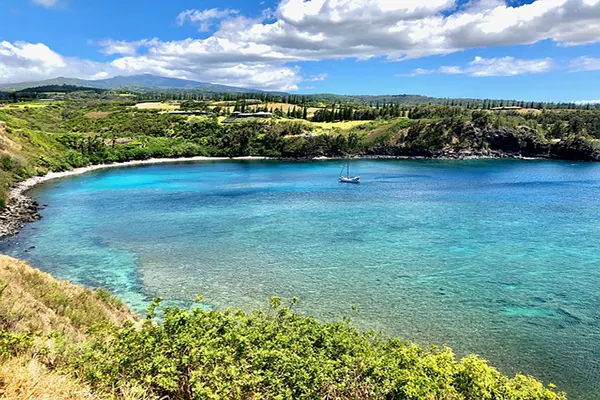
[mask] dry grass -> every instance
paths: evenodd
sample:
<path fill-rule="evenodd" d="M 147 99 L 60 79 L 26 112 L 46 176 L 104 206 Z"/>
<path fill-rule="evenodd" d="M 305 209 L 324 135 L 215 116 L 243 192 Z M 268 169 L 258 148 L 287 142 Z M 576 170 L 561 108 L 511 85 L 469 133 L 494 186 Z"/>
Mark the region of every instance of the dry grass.
<path fill-rule="evenodd" d="M 0 360 L 0 398 L 9 400 L 26 399 L 70 400 L 79 399 L 104 399 L 141 400 L 147 398 L 145 391 L 135 388 L 115 388 L 115 392 L 100 396 L 91 392 L 89 388 L 70 376 L 58 372 L 66 363 L 71 352 L 85 345 L 88 330 L 100 323 L 121 324 L 128 320 L 137 321 L 136 317 L 119 301 L 105 291 L 96 291 L 55 279 L 48 274 L 33 268 L 27 263 L 0 254 L 0 330 L 13 334 L 34 332 L 33 346 L 15 350 Z"/>
<path fill-rule="evenodd" d="M 104 393 L 100 395 L 93 393 L 88 386 L 71 377 L 49 369 L 34 357 L 21 356 L 5 360 L 0 366 L 0 399 L 11 400 L 137 400 L 151 400 L 145 390 L 134 386 L 115 388 L 113 393 Z"/>
<path fill-rule="evenodd" d="M 303 111 L 303 107 L 295 105 L 283 103 L 262 103 L 256 105 L 252 104 L 247 106 L 250 110 L 254 110 L 255 107 L 263 108 L 266 106 L 269 110 L 279 108 L 286 114 L 288 110 L 292 110 L 295 108 Z M 314 116 L 315 112 L 319 110 L 319 108 L 313 107 L 309 107 L 307 110 L 307 114 L 309 118 Z M 234 108 L 233 106 L 226 106 L 222 109 L 226 109 L 230 112 L 233 112 Z"/>
<path fill-rule="evenodd" d="M 60 104 L 61 102 L 56 101 L 54 102 L 27 102 L 15 104 L 7 104 L 3 107 L 0 107 L 1 110 L 1 108 L 10 109 L 14 109 L 35 108 L 41 108 L 46 107 L 53 104 Z"/>
<path fill-rule="evenodd" d="M 325 130 L 329 130 L 338 129 L 345 130 L 369 123 L 371 121 L 340 121 L 342 122 L 320 123 L 312 123 L 312 125 L 318 128 Z"/>
<path fill-rule="evenodd" d="M 113 113 L 111 112 L 101 112 L 97 111 L 99 112 L 90 112 L 86 114 L 85 115 L 86 118 L 93 119 L 99 119 L 104 118 Z"/>
<path fill-rule="evenodd" d="M 134 106 L 138 109 L 147 109 L 168 110 L 176 110 L 180 108 L 181 107 L 179 105 L 165 102 L 146 102 L 144 103 L 139 103 Z"/>
<path fill-rule="evenodd" d="M 102 322 L 122 323 L 127 320 L 135 319 L 134 315 L 119 301 L 113 298 L 104 291 L 96 291 L 78 286 L 72 285 L 64 281 L 58 281 L 49 275 L 31 267 L 26 263 L 0 254 L 0 329 L 16 332 L 36 331 L 45 334 L 58 331 L 75 340 L 81 340 L 85 334 L 85 329 Z"/>
<path fill-rule="evenodd" d="M 92 399 L 99 399 L 99 397 L 93 395 L 88 388 L 71 378 L 50 370 L 34 358 L 19 357 L 6 360 L 0 367 L 0 398 L 8 400 L 44 399 L 53 400 L 69 400 Z"/>

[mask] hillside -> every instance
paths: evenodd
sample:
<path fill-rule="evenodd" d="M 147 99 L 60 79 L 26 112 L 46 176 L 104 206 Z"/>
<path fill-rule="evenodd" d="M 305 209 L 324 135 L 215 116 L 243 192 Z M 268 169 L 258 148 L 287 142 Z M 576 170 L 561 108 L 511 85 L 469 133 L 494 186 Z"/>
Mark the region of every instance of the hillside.
<path fill-rule="evenodd" d="M 38 398 L 90 399 L 159 399 L 250 398 L 409 399 L 419 400 L 452 399 L 560 400 L 566 397 L 530 377 L 519 375 L 510 380 L 477 356 L 469 356 L 457 362 L 450 348 L 422 348 L 412 343 L 357 331 L 348 321 L 325 323 L 297 315 L 291 310 L 297 299 L 285 306 L 279 298 L 271 298 L 269 309 L 248 314 L 239 310 L 217 311 L 167 309 L 159 324 L 155 318 L 160 301 L 156 300 L 148 311 L 147 319 L 140 325 L 121 303 L 102 290 L 94 291 L 58 281 L 20 261 L 0 255 L 0 397 L 7 399 Z"/>
<path fill-rule="evenodd" d="M 24 262 L 0 255 L 0 398 L 11 400 L 40 398 L 63 399 L 97 399 L 86 385 L 64 371 L 59 371 L 59 367 L 65 368 L 69 358 L 90 338 L 89 331 L 100 324 L 121 324 L 127 321 L 134 321 L 138 319 L 126 309 L 121 302 L 113 298 L 105 290 L 94 291 L 56 280 L 49 275 L 34 269 Z"/>
<path fill-rule="evenodd" d="M 214 84 L 183 79 L 163 77 L 147 74 L 142 75 L 118 76 L 112 78 L 97 80 L 88 80 L 73 78 L 66 78 L 62 77 L 41 81 L 16 83 L 0 85 L 0 90 L 7 91 L 21 91 L 30 88 L 45 86 L 60 86 L 64 85 L 104 89 L 126 89 L 139 91 L 150 90 L 168 89 L 189 90 L 199 90 L 211 92 L 262 92 L 258 90 Z"/>

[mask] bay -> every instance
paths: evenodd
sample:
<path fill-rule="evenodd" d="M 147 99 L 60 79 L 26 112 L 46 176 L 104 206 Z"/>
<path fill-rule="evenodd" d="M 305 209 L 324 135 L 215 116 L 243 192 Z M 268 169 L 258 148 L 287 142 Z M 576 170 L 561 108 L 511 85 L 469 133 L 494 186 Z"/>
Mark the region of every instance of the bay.
<path fill-rule="evenodd" d="M 163 296 L 169 304 L 187 305 L 198 295 L 204 295 L 206 306 L 221 309 L 232 306 L 250 309 L 266 306 L 270 296 L 301 299 L 297 311 L 326 321 L 350 316 L 360 329 L 373 329 L 423 344 L 448 344 L 459 355 L 478 353 L 506 373 L 524 372 L 556 384 L 574 399 L 600 399 L 600 201 L 600 164 L 531 160 L 356 160 L 350 165 L 364 182 L 357 186 L 337 183 L 342 161 L 295 162 L 246 161 L 186 163 L 103 170 L 46 183 L 29 192 L 45 207 L 42 220 L 27 226 L 19 236 L 0 242 L 0 252 L 28 260 L 54 276 L 93 287 L 106 287 L 141 313 L 153 296 Z"/>

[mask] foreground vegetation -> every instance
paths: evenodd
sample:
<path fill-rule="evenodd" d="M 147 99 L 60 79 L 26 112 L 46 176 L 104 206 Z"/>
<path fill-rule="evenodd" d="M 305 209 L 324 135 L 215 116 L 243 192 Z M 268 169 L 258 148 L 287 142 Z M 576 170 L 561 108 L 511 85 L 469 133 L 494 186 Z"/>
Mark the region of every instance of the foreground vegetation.
<path fill-rule="evenodd" d="M 143 321 L 138 320 L 117 300 L 104 291 L 94 291 L 58 281 L 20 261 L 0 256 L 0 397 L 8 399 L 38 398 L 91 399 L 339 399 L 403 399 L 436 400 L 446 399 L 563 400 L 564 395 L 530 377 L 519 375 L 508 378 L 473 354 L 457 361 L 450 348 L 425 348 L 397 339 L 388 339 L 372 332 L 358 332 L 349 321 L 325 323 L 293 313 L 295 300 L 285 306 L 279 298 L 272 298 L 267 310 L 248 313 L 240 310 L 214 311 L 169 308 L 159 311 L 159 300 L 154 301 Z"/>

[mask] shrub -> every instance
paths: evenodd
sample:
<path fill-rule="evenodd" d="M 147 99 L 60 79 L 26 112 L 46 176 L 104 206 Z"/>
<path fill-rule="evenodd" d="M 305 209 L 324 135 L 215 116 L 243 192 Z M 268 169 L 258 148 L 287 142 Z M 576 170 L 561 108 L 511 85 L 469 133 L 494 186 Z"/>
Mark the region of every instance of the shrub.
<path fill-rule="evenodd" d="M 5 171 L 11 171 L 13 167 L 13 161 L 11 157 L 7 155 L 3 155 L 1 156 L 0 157 L 0 168 Z"/>
<path fill-rule="evenodd" d="M 167 308 L 160 325 L 153 321 L 159 301 L 154 302 L 142 327 L 129 323 L 114 329 L 111 335 L 98 337 L 81 355 L 72 366 L 77 376 L 86 380 L 96 389 L 110 392 L 111 388 L 131 384 L 143 386 L 151 396 L 182 399 L 233 398 L 313 399 L 317 398 L 430 400 L 435 399 L 449 399 L 562 400 L 566 397 L 532 378 L 519 375 L 511 380 L 474 355 L 457 362 L 450 348 L 422 348 L 410 342 L 384 338 L 372 332 L 360 333 L 349 322 L 321 323 L 312 318 L 299 316 L 288 307 L 281 307 L 281 300 L 273 298 L 269 312 L 255 311 L 249 314 L 233 308 L 224 312 Z"/>

